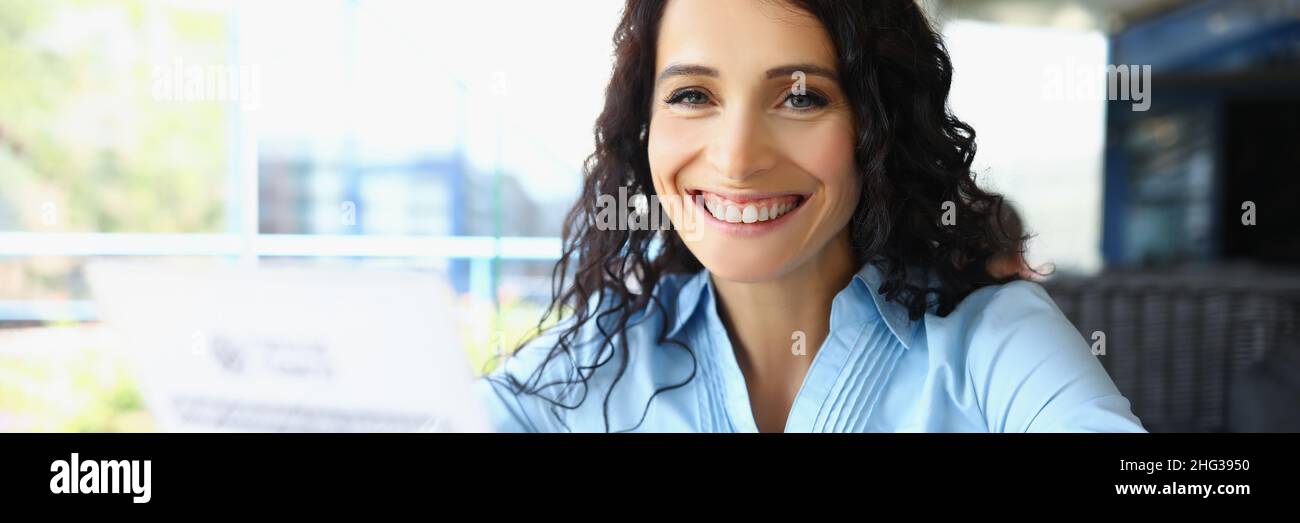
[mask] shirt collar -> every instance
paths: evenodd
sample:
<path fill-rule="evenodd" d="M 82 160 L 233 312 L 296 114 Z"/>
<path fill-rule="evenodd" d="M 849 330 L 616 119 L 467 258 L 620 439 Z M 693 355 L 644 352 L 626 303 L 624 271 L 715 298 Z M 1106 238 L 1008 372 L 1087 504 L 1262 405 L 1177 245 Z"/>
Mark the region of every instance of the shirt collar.
<path fill-rule="evenodd" d="M 888 300 L 877 291 L 884 278 L 875 265 L 867 263 L 854 276 L 848 287 L 839 294 L 865 292 L 870 298 L 891 332 L 905 348 L 911 348 L 919 327 L 918 322 L 910 321 L 907 309 L 900 303 Z M 691 319 L 706 293 L 710 296 L 709 303 L 714 301 L 715 292 L 707 269 L 702 269 L 683 283 L 678 292 L 675 307 L 673 323 L 668 335 L 673 336 Z"/>

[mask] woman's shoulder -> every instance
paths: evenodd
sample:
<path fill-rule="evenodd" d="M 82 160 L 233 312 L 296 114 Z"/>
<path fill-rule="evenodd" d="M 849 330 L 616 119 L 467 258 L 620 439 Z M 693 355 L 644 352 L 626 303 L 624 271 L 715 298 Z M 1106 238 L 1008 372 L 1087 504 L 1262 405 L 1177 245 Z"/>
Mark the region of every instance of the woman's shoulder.
<path fill-rule="evenodd" d="M 954 308 L 952 314 L 979 326 L 999 325 L 1029 318 L 1035 321 L 1068 322 L 1044 287 L 1037 282 L 1025 280 L 1017 280 L 1002 284 L 985 286 L 971 293 Z"/>
<path fill-rule="evenodd" d="M 1033 354 L 1063 350 L 1087 352 L 1087 346 L 1078 330 L 1060 310 L 1042 285 L 1031 281 L 1020 280 L 1003 284 L 986 286 L 974 291 L 959 303 L 950 314 L 940 320 L 928 316 L 928 322 L 937 323 L 947 330 L 943 338 L 961 342 L 968 364 L 975 364 L 1006 356 L 1029 356 Z"/>
<path fill-rule="evenodd" d="M 1028 281 L 1015 282 L 981 288 L 962 301 L 949 316 L 934 322 L 949 331 L 932 339 L 947 339 L 949 354 L 959 354 L 963 360 L 966 376 L 985 415 L 991 431 L 1068 431 L 1139 432 L 1144 430 L 1085 339 L 1039 283 Z"/>

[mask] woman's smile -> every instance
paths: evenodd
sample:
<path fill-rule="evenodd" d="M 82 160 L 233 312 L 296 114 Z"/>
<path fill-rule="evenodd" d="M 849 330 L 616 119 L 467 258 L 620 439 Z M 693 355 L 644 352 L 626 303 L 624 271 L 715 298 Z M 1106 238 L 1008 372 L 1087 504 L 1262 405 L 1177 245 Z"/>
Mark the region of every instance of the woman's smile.
<path fill-rule="evenodd" d="M 727 192 L 697 189 L 688 189 L 687 193 L 695 204 L 698 219 L 709 224 L 721 232 L 736 236 L 753 236 L 767 233 L 780 227 L 793 219 L 795 215 L 809 199 L 808 195 L 798 192 Z"/>

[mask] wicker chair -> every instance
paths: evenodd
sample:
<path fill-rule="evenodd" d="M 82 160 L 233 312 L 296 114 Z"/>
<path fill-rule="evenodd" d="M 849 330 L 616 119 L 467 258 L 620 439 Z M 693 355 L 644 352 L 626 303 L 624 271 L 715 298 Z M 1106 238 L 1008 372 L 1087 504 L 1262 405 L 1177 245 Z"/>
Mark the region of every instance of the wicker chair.
<path fill-rule="evenodd" d="M 1151 432 L 1300 432 L 1300 328 L 1300 274 L 1269 272 L 1227 267 L 1157 272 L 1110 272 L 1094 277 L 1054 277 L 1044 284 L 1061 309 L 1089 341 L 1095 331 L 1105 332 L 1106 354 L 1098 356 L 1122 392 L 1131 400 L 1135 412 Z"/>

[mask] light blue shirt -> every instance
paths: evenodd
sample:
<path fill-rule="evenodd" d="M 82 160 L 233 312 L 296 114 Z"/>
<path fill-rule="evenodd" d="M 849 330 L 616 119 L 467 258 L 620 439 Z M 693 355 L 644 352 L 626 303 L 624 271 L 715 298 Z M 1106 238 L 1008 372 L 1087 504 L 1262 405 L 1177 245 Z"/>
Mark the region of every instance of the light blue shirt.
<path fill-rule="evenodd" d="M 1146 432 L 1086 342 L 1038 283 L 1022 281 L 982 288 L 968 296 L 946 317 L 930 314 L 911 322 L 903 306 L 877 293 L 882 277 L 874 265 L 866 265 L 832 301 L 829 334 L 820 349 L 798 357 L 814 358 L 789 412 L 785 432 Z M 651 306 L 633 316 L 625 333 L 629 348 L 626 370 L 608 400 L 610 431 L 665 432 L 757 432 L 744 377 L 716 307 L 716 294 L 707 270 L 694 274 L 665 275 L 655 290 L 664 310 Z M 562 380 L 599 359 L 610 359 L 592 372 L 584 401 L 575 409 L 559 409 L 563 422 L 554 417 L 550 402 L 532 395 L 514 395 L 501 380 L 508 372 L 523 382 L 544 361 L 557 333 L 553 330 L 525 346 L 477 384 L 496 430 L 507 432 L 604 432 L 604 403 L 622 357 L 617 350 L 598 354 L 600 331 L 589 322 L 572 354 L 546 362 L 543 382 Z M 656 341 L 664 328 L 669 337 L 683 341 L 695 355 L 695 364 L 682 346 Z M 584 392 L 580 386 L 557 398 L 572 406 Z M 656 390 L 683 382 L 694 371 L 694 377 L 681 386 L 651 396 Z M 560 391 L 558 385 L 545 390 L 554 399 Z"/>

